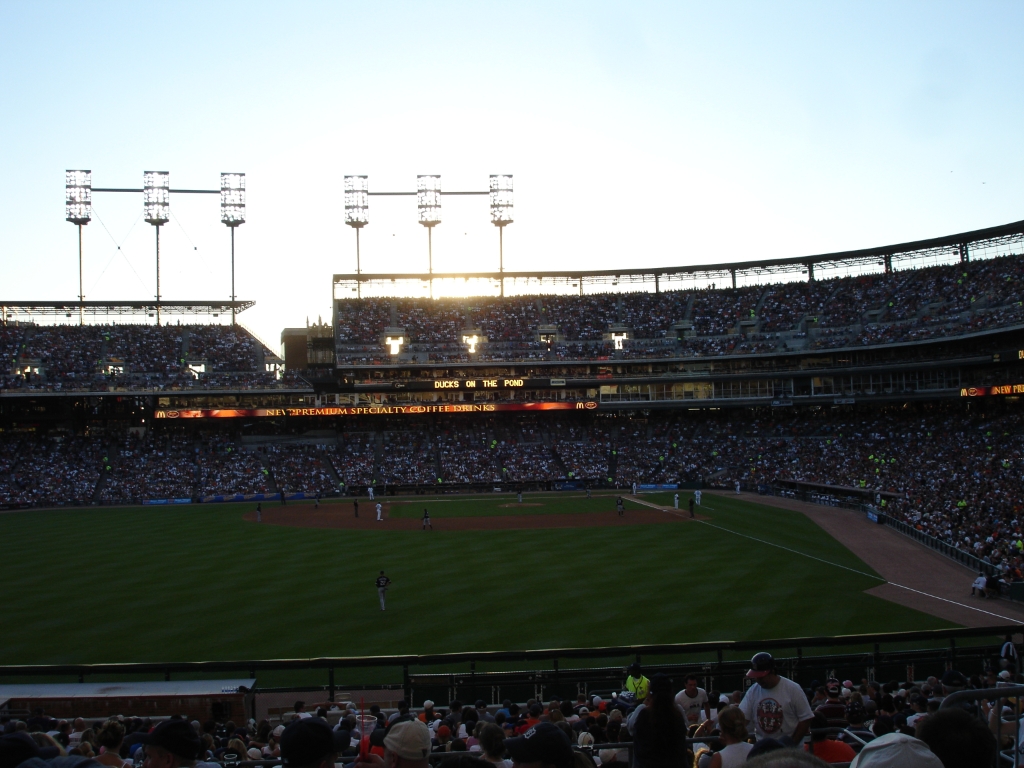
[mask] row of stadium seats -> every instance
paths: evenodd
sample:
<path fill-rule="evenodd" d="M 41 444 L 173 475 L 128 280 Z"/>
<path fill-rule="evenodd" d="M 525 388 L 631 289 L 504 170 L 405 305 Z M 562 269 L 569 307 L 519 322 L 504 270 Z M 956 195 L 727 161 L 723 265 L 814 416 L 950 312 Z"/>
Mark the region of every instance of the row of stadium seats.
<path fill-rule="evenodd" d="M 431 300 L 371 298 L 338 301 L 335 319 L 339 362 L 368 363 L 383 357 L 382 338 L 388 328 L 403 328 L 406 338 L 405 353 L 418 354 L 418 361 L 453 362 L 547 359 L 652 358 L 758 353 L 794 349 L 823 349 L 893 343 L 960 334 L 1024 321 L 1021 285 L 1024 274 L 1024 257 L 1008 256 L 990 260 L 873 275 L 739 288 L 570 296 L 533 296 Z M 467 330 L 476 330 L 488 339 L 470 354 L 461 338 Z M 629 336 L 618 351 L 606 336 L 615 329 L 628 329 Z M 557 336 L 550 346 L 539 339 L 541 332 Z"/>
<path fill-rule="evenodd" d="M 264 362 L 272 353 L 242 327 L 221 325 L 77 325 L 55 326 L 10 325 L 0 328 L 0 387 L 61 390 L 115 386 L 126 388 L 178 390 L 233 387 L 238 388 L 272 388 L 282 384 L 276 375 L 266 372 Z"/>
<path fill-rule="evenodd" d="M 878 495 L 885 512 L 940 540 L 994 563 L 1020 564 L 1024 489 L 1024 416 L 1011 410 L 967 411 L 952 405 L 876 409 L 829 418 L 816 411 L 767 418 L 753 412 L 679 413 L 654 417 L 497 417 L 436 422 L 366 421 L 337 436 L 304 439 L 286 435 L 255 438 L 189 425 L 105 435 L 0 433 L 0 507 L 139 502 L 143 500 L 286 491 L 308 493 L 365 492 L 366 486 L 449 487 L 465 484 L 546 485 L 556 481 L 575 481 L 598 487 L 701 482 L 723 485 L 772 486 L 782 482 L 800 482 Z"/>

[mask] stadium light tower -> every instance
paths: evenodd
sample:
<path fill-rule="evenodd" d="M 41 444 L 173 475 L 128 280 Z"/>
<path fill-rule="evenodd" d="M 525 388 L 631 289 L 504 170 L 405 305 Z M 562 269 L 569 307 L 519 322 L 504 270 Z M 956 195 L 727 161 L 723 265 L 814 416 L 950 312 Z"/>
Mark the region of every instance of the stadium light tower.
<path fill-rule="evenodd" d="M 169 172 L 144 171 L 144 212 L 145 220 L 155 227 L 156 235 L 156 313 L 157 325 L 161 325 L 160 303 L 161 299 L 160 290 L 160 242 L 159 235 L 161 226 L 169 221 Z"/>
<path fill-rule="evenodd" d="M 231 236 L 231 275 L 232 325 L 236 325 L 235 260 L 235 231 L 237 227 L 245 222 L 245 173 L 221 173 L 220 199 L 221 203 L 221 221 L 230 228 Z"/>
<path fill-rule="evenodd" d="M 346 224 L 353 228 L 356 234 L 357 266 L 357 275 L 361 274 L 360 241 L 360 229 L 368 224 L 368 183 L 366 175 L 346 175 L 344 179 L 345 193 L 344 203 Z M 357 281 L 357 297 L 361 297 L 361 282 Z"/>
<path fill-rule="evenodd" d="M 82 237 L 82 227 L 91 221 L 91 197 L 92 193 L 91 170 L 66 170 L 66 220 L 78 226 L 79 278 L 80 290 L 79 294 L 80 304 L 79 308 L 80 324 L 84 324 L 84 308 Z"/>
<path fill-rule="evenodd" d="M 503 233 L 504 227 L 513 222 L 513 180 L 511 174 L 498 174 L 489 176 L 491 221 L 499 230 L 499 274 L 503 272 Z M 501 296 L 504 296 L 504 280 L 502 273 L 501 281 Z"/>
<path fill-rule="evenodd" d="M 441 184 L 439 175 L 417 175 L 417 198 L 419 223 L 427 228 L 428 234 L 428 271 L 430 275 L 430 297 L 434 296 L 432 290 L 433 283 L 432 276 L 432 229 L 441 222 Z"/>

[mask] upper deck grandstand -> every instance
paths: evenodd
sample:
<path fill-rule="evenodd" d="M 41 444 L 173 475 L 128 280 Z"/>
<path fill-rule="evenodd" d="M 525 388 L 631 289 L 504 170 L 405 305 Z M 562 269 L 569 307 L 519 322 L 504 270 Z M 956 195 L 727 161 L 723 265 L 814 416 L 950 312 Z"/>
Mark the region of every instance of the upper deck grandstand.
<path fill-rule="evenodd" d="M 1023 222 L 918 242 L 826 255 L 688 267 L 591 271 L 410 275 L 334 275 L 336 359 L 339 367 L 423 364 L 474 364 L 488 362 L 550 362 L 605 359 L 626 360 L 710 357 L 871 347 L 965 335 L 1018 326 L 1024 321 L 1024 304 L 1021 300 Z M 475 290 L 482 295 L 466 298 L 424 298 L 457 285 L 458 290 Z"/>

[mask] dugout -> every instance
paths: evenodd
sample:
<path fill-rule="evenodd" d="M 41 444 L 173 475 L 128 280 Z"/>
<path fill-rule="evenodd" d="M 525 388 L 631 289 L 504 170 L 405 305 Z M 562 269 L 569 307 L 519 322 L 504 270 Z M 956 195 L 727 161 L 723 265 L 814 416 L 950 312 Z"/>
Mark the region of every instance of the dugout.
<path fill-rule="evenodd" d="M 244 721 L 253 713 L 255 679 L 240 679 L 160 681 L 106 683 L 102 682 L 24 684 L 0 685 L 0 713 L 29 713 L 41 708 L 49 717 L 98 719 L 120 715 L 158 718 L 179 715 L 204 722 L 211 719 L 221 723 L 231 719 Z"/>

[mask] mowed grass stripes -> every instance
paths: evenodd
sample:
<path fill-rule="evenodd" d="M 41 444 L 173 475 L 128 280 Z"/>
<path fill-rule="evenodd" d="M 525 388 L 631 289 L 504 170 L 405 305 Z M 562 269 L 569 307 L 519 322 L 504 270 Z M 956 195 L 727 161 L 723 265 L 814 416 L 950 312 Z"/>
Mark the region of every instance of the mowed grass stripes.
<path fill-rule="evenodd" d="M 442 532 L 312 529 L 253 524 L 242 519 L 252 504 L 17 512 L 0 515 L 0 579 L 3 585 L 0 664 L 218 660 L 368 655 L 766 638 L 939 628 L 949 623 L 863 594 L 881 581 L 731 534 L 737 531 L 870 574 L 863 562 L 800 514 L 727 498 L 705 496 L 710 522 L 725 530 L 687 521 L 605 528 Z M 509 497 L 481 501 L 427 498 L 432 517 L 501 509 Z M 615 498 L 565 497 L 546 500 L 535 512 L 609 512 Z M 380 612 L 373 580 L 382 568 L 393 580 L 386 612 Z M 650 498 L 670 504 L 670 494 Z M 421 516 L 422 505 L 405 508 Z"/>

